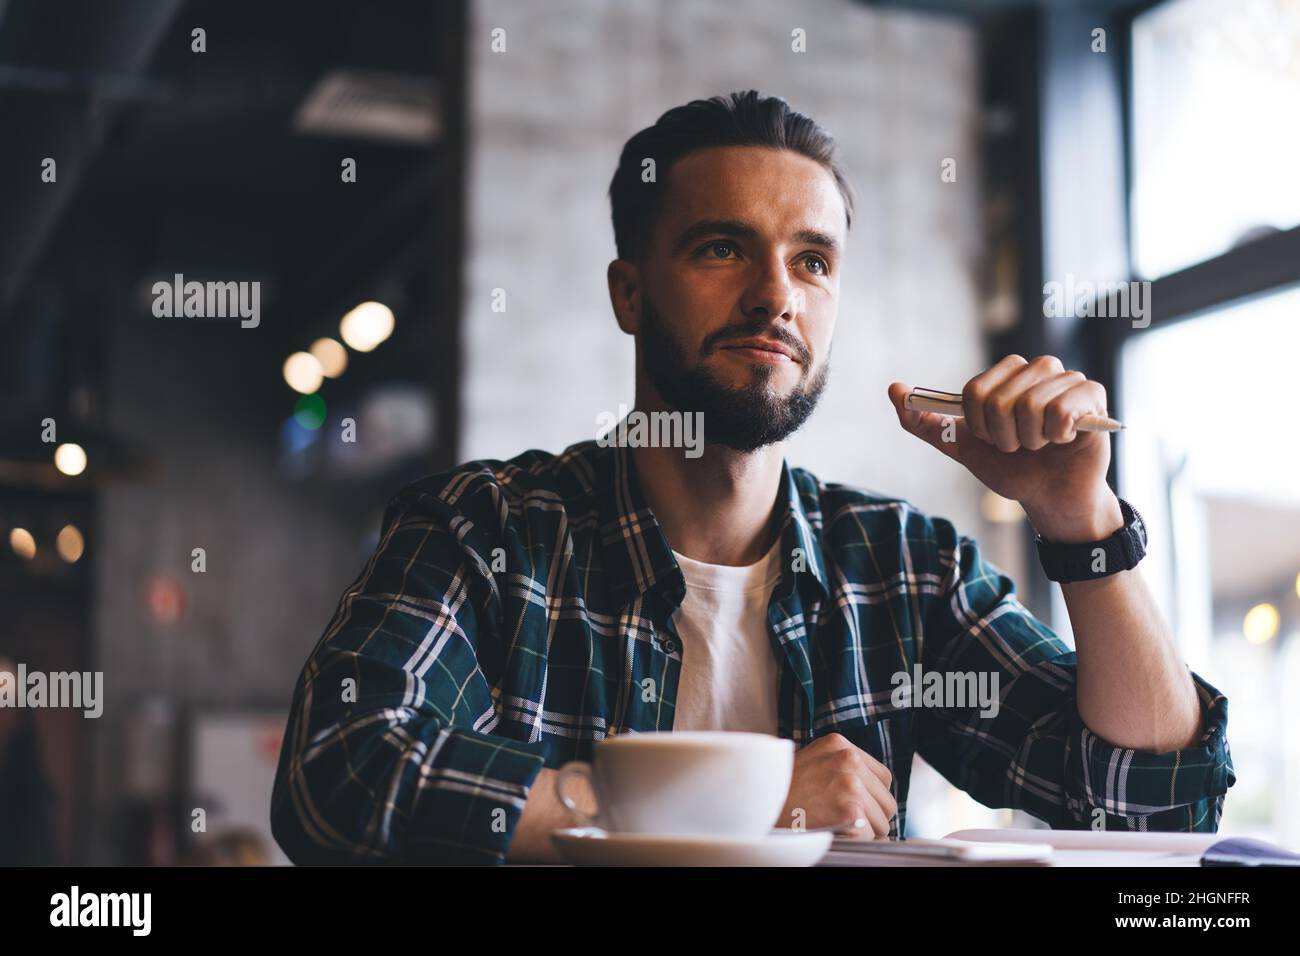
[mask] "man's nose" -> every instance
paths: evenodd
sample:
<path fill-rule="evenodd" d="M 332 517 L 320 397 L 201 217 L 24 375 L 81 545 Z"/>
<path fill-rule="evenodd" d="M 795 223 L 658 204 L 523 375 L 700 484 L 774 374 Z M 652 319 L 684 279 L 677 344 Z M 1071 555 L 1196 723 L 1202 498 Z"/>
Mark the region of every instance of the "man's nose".
<path fill-rule="evenodd" d="M 764 315 L 768 318 L 792 320 L 803 310 L 803 292 L 791 280 L 784 262 L 776 259 L 765 263 L 746 292 L 742 306 L 744 313 L 753 316 Z"/>

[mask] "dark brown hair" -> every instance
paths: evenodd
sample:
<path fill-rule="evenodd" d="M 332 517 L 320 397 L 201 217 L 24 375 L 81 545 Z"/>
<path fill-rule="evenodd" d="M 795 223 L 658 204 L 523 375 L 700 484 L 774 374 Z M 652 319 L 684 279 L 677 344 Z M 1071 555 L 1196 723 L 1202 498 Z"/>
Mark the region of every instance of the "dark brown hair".
<path fill-rule="evenodd" d="M 756 146 L 791 150 L 817 161 L 833 175 L 844 202 L 848 226 L 852 226 L 853 191 L 838 160 L 835 139 L 812 119 L 791 109 L 785 100 L 750 90 L 693 101 L 665 112 L 653 125 L 638 132 L 626 142 L 609 189 L 616 247 L 619 258 L 632 261 L 644 253 L 660 207 L 667 178 L 674 163 L 690 152 L 712 147 L 735 146 Z M 643 161 L 649 158 L 655 161 L 655 182 L 642 182 Z"/>

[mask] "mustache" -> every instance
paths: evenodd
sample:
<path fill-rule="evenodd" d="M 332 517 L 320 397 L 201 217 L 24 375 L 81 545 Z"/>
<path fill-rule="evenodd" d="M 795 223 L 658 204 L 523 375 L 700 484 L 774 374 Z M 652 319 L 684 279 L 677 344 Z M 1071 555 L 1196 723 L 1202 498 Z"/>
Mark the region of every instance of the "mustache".
<path fill-rule="evenodd" d="M 702 354 L 708 354 L 717 349 L 721 343 L 728 341 L 756 337 L 770 338 L 790 348 L 802 363 L 806 366 L 811 356 L 810 350 L 791 333 L 786 329 L 778 325 L 772 325 L 769 320 L 764 319 L 718 330 L 707 337 L 702 344 Z"/>

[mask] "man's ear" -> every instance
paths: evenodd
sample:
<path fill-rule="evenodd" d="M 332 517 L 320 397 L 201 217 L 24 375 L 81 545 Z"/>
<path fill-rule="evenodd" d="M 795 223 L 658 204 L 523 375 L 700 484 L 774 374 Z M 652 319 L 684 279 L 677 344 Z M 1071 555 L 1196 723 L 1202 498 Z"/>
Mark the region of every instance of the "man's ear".
<path fill-rule="evenodd" d="M 639 269 L 633 263 L 617 258 L 609 264 L 607 271 L 607 280 L 611 304 L 620 329 L 627 334 L 634 335 L 639 332 L 640 306 L 640 282 Z"/>

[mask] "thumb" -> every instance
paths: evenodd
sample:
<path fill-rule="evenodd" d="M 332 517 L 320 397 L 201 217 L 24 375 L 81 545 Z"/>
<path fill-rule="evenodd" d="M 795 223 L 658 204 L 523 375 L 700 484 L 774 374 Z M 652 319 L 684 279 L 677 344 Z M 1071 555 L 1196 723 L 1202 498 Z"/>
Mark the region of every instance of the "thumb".
<path fill-rule="evenodd" d="M 905 407 L 905 400 L 912 387 L 895 381 L 888 387 L 888 395 L 895 408 L 901 427 L 955 460 L 960 461 L 959 442 L 966 427 L 964 421 L 935 413 L 910 410 Z"/>

